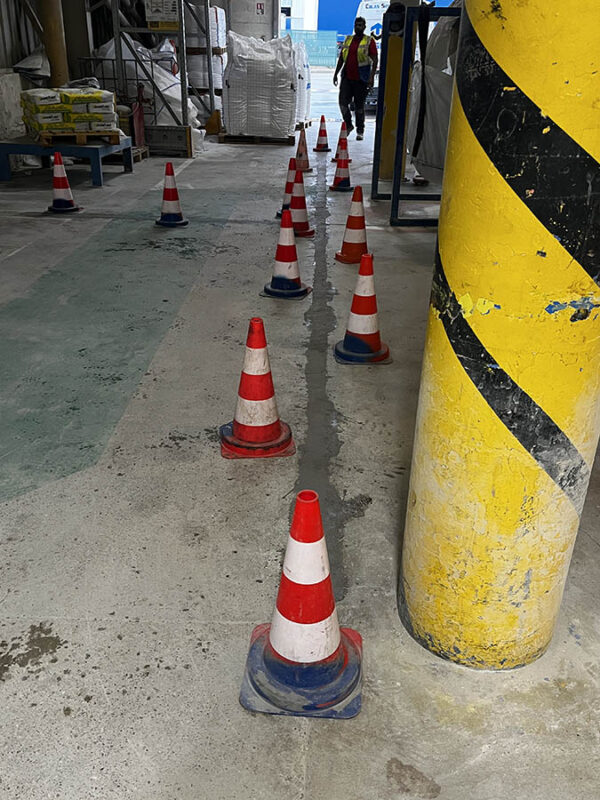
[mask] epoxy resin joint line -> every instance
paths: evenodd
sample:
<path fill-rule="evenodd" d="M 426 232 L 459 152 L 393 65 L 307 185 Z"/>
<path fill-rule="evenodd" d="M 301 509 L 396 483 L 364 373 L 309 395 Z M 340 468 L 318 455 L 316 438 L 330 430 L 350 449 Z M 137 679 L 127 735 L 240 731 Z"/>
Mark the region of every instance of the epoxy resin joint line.
<path fill-rule="evenodd" d="M 305 314 L 305 320 L 311 332 L 306 353 L 307 415 L 307 433 L 304 444 L 299 446 L 299 474 L 294 494 L 303 489 L 314 489 L 320 497 L 324 528 L 329 554 L 334 593 L 337 602 L 344 597 L 347 587 L 347 582 L 343 556 L 343 540 L 345 523 L 349 516 L 344 503 L 331 480 L 331 464 L 339 452 L 341 444 L 337 431 L 337 411 L 327 392 L 328 334 L 336 328 L 336 316 L 330 304 L 334 292 L 328 277 L 326 221 L 329 216 L 327 205 L 326 164 L 321 161 L 316 168 L 316 188 L 314 212 L 316 219 L 314 243 L 315 251 L 315 266 L 311 307 Z"/>

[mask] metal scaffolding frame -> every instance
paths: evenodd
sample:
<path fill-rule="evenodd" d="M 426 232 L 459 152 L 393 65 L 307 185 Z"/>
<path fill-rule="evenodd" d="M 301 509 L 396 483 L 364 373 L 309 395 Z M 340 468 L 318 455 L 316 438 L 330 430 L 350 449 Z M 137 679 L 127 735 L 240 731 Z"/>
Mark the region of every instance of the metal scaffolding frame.
<path fill-rule="evenodd" d="M 177 6 L 178 24 L 172 28 L 164 27 L 133 27 L 122 24 L 119 4 L 119 0 L 111 0 L 111 4 L 115 50 L 117 93 L 124 97 L 128 97 L 126 64 L 123 55 L 122 41 L 125 34 L 147 33 L 162 34 L 175 37 L 177 41 L 177 50 L 181 91 L 181 118 L 177 115 L 156 83 L 152 72 L 134 50 L 130 49 L 133 59 L 136 63 L 136 75 L 139 69 L 152 87 L 153 94 L 159 97 L 176 125 L 185 127 L 189 126 L 188 109 L 189 92 L 195 95 L 208 113 L 212 114 L 215 108 L 214 93 L 214 84 L 212 68 L 212 51 L 210 35 L 210 19 L 209 0 L 202 0 L 203 21 L 199 13 L 199 6 L 188 0 L 176 0 Z M 193 17 L 205 38 L 206 44 L 208 87 L 208 104 L 202 91 L 203 87 L 189 87 L 188 82 L 187 55 L 185 21 L 185 12 L 186 8 Z"/>

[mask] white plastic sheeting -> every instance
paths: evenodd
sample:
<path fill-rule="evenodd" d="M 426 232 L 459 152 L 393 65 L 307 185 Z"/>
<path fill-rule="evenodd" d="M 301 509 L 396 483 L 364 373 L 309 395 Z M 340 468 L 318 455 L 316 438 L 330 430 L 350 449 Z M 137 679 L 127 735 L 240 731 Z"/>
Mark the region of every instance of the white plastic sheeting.
<path fill-rule="evenodd" d="M 223 106 L 225 126 L 230 135 L 249 135 L 273 138 L 286 137 L 294 133 L 296 118 L 298 76 L 292 42 L 289 36 L 265 42 L 251 37 L 245 37 L 231 31 L 227 34 L 228 63 L 225 71 L 223 93 Z"/>
<path fill-rule="evenodd" d="M 165 52 L 159 48 L 155 51 L 149 50 L 125 34 L 122 40 L 122 49 L 129 89 L 136 85 L 136 74 L 144 86 L 146 97 L 152 97 L 154 93 L 150 81 L 145 79 L 142 69 L 136 64 L 132 50 L 136 53 L 137 57 L 145 64 L 149 74 L 153 76 L 154 81 L 177 116 L 181 120 L 181 84 L 178 76 L 160 66 L 159 60 L 164 62 Z M 160 96 L 156 93 L 156 124 L 152 113 L 146 116 L 146 124 L 169 125 L 176 124 Z M 113 72 L 113 61 L 108 60 L 103 63 L 104 71 L 98 70 L 98 76 L 102 75 L 104 83 L 103 88 L 116 91 L 116 81 Z M 113 39 L 94 51 L 96 56 L 103 59 L 115 59 L 115 44 Z M 189 124 L 194 127 L 198 127 L 197 110 L 194 104 L 188 98 L 188 106 Z"/>
<path fill-rule="evenodd" d="M 441 183 L 443 173 L 453 87 L 453 76 L 457 51 L 459 19 L 447 17 L 441 19 L 435 26 L 427 42 L 425 65 L 425 79 L 426 99 L 423 135 L 416 156 L 412 155 L 418 122 L 421 86 L 423 70 L 421 61 L 413 66 L 407 140 L 412 162 L 420 174 L 432 182 Z M 454 0 L 452 7 L 462 6 L 462 0 Z"/>
<path fill-rule="evenodd" d="M 209 81 L 207 67 L 207 56 L 202 55 L 188 55 L 187 61 L 188 77 L 189 86 L 207 89 L 209 85 Z M 227 54 L 222 55 L 212 55 L 213 88 L 217 89 L 222 89 L 223 85 L 224 72 L 227 61 Z"/>
<path fill-rule="evenodd" d="M 212 6 L 209 8 L 211 48 L 225 48 L 227 45 L 226 15 L 224 9 Z M 186 6 L 185 13 L 186 41 L 188 47 L 206 47 L 206 39 L 199 26 L 194 16 Z M 195 7 L 196 16 L 198 16 L 204 28 L 204 4 L 199 0 L 190 0 Z"/>
<path fill-rule="evenodd" d="M 305 45 L 302 41 L 293 43 L 294 56 L 298 80 L 297 85 L 296 118 L 296 122 L 301 123 L 305 122 L 310 118 L 311 88 L 311 79 L 310 68 L 307 51 Z"/>

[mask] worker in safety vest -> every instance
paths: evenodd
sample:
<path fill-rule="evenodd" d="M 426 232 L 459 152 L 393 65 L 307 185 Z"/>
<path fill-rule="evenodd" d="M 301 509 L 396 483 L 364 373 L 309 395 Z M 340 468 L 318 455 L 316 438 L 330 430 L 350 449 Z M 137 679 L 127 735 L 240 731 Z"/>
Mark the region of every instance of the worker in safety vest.
<path fill-rule="evenodd" d="M 362 141 L 364 134 L 365 114 L 364 105 L 368 90 L 372 86 L 378 62 L 378 56 L 376 44 L 371 35 L 365 35 L 366 23 L 364 17 L 357 17 L 354 26 L 354 36 L 350 35 L 345 38 L 334 74 L 333 81 L 334 85 L 338 86 L 338 73 L 343 69 L 339 95 L 339 104 L 341 112 L 349 133 L 354 129 L 349 104 L 354 101 L 357 134 L 356 138 Z"/>

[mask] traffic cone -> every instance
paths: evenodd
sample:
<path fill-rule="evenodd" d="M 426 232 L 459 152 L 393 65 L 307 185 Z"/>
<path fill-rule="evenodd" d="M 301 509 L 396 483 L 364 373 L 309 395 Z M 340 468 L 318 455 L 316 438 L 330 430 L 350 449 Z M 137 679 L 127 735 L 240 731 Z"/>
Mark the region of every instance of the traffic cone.
<path fill-rule="evenodd" d="M 318 496 L 314 491 L 304 490 L 297 495 L 272 624 L 258 625 L 252 633 L 240 698 L 241 705 L 248 710 L 281 715 L 334 718 L 343 719 L 356 716 L 361 708 L 362 658 L 362 638 L 356 630 L 339 627 L 332 587 Z"/>
<path fill-rule="evenodd" d="M 296 170 L 296 158 L 290 158 L 288 168 L 284 193 L 281 210 L 276 213 L 276 218 L 281 218 L 283 211 L 289 209 L 291 200 Z"/>
<path fill-rule="evenodd" d="M 166 162 L 162 206 L 160 219 L 156 220 L 156 224 L 167 227 L 175 227 L 187 225 L 189 221 L 183 217 L 178 192 L 176 185 L 172 162 Z"/>
<path fill-rule="evenodd" d="M 290 209 L 294 231 L 296 237 L 310 237 L 314 236 L 314 229 L 310 228 L 307 212 L 303 178 L 303 174 L 301 170 L 296 170 L 291 200 L 290 205 Z"/>
<path fill-rule="evenodd" d="M 350 159 L 348 154 L 347 137 L 347 129 L 346 124 L 343 120 L 342 122 L 335 155 L 331 160 L 336 161 L 345 154 L 347 159 L 348 163 L 352 163 L 352 159 Z"/>
<path fill-rule="evenodd" d="M 264 287 L 264 294 L 272 297 L 290 299 L 296 299 L 306 296 L 310 290 L 300 279 L 295 239 L 290 210 L 284 210 L 282 218 L 279 239 L 276 251 L 274 267 L 271 282 Z"/>
<path fill-rule="evenodd" d="M 368 252 L 365 223 L 362 188 L 358 185 L 354 190 L 349 214 L 347 220 L 341 251 L 336 253 L 335 259 L 346 264 L 356 264 L 360 263 L 362 255 Z"/>
<path fill-rule="evenodd" d="M 233 422 L 222 426 L 219 431 L 221 442 L 221 455 L 226 458 L 261 458 L 294 455 L 295 447 L 289 426 L 279 419 L 269 362 L 266 338 L 262 319 L 258 317 L 250 319 L 244 363 L 239 386 L 237 405 Z"/>
<path fill-rule="evenodd" d="M 301 127 L 296 155 L 296 168 L 304 172 L 310 172 L 312 169 L 309 164 L 305 131 L 305 129 Z"/>
<path fill-rule="evenodd" d="M 326 116 L 322 115 L 320 121 L 320 126 L 318 134 L 317 144 L 313 149 L 314 152 L 329 152 L 331 149 L 328 144 L 327 132 L 326 125 L 325 117 Z"/>
<path fill-rule="evenodd" d="M 378 322 L 377 305 L 374 286 L 373 269 L 373 254 L 366 254 L 361 257 L 360 267 L 352 302 L 345 338 L 334 346 L 334 354 L 337 361 L 341 363 L 365 364 L 372 363 L 387 363 L 391 360 L 388 346 L 381 342 Z"/>
<path fill-rule="evenodd" d="M 53 173 L 53 200 L 52 205 L 48 207 L 48 211 L 55 213 L 66 213 L 79 211 L 81 208 L 75 205 L 73 197 L 60 152 L 55 152 L 54 156 Z"/>
<path fill-rule="evenodd" d="M 337 164 L 333 184 L 328 188 L 333 191 L 342 191 L 344 192 L 351 191 L 353 187 L 350 182 L 349 168 L 347 159 L 340 157 L 337 162 Z"/>

